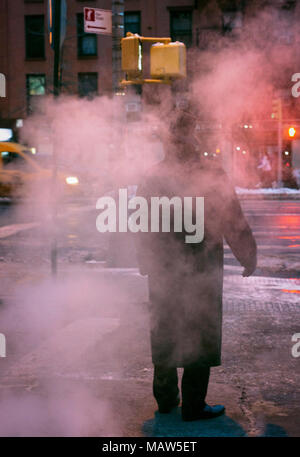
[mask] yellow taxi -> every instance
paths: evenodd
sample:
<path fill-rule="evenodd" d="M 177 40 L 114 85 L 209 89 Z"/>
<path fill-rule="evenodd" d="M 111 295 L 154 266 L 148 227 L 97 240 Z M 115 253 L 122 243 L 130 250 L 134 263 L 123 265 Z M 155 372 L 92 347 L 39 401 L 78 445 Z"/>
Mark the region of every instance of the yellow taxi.
<path fill-rule="evenodd" d="M 46 157 L 36 153 L 35 148 L 29 148 L 20 144 L 11 142 L 0 142 L 0 197 L 23 197 L 32 191 L 33 193 L 45 192 L 49 191 L 52 178 L 52 168 L 51 157 Z M 61 191 L 63 196 L 74 196 L 80 194 L 80 187 L 79 180 L 77 176 L 58 171 L 57 176 L 57 183 L 56 187 Z"/>

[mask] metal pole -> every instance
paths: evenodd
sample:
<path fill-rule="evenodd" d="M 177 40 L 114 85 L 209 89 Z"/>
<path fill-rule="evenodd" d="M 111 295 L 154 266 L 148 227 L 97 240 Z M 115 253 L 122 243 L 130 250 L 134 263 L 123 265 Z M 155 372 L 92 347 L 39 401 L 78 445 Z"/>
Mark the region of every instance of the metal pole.
<path fill-rule="evenodd" d="M 279 118 L 278 123 L 278 186 L 279 188 L 282 187 L 282 120 L 283 119 Z"/>
<path fill-rule="evenodd" d="M 122 55 L 121 46 L 121 40 L 124 36 L 124 0 L 112 0 L 112 88 L 114 96 L 124 94 L 124 90 L 120 83 L 123 78 L 123 74 L 121 64 Z M 117 231 L 117 233 L 110 233 L 109 246 L 107 258 L 107 265 L 111 267 L 129 267 L 136 266 L 136 263 L 132 256 L 133 246 L 132 239 L 125 233 L 121 233 Z M 121 103 L 116 103 L 114 106 L 115 113 L 114 114 L 115 122 L 123 117 L 125 113 L 120 113 L 120 109 Z M 120 137 L 119 133 L 116 131 L 115 141 L 116 149 L 124 150 L 123 141 Z M 118 189 L 114 189 L 117 196 L 118 194 Z M 128 184 L 122 183 L 122 187 Z M 113 158 L 117 161 L 117 157 Z M 117 209 L 119 212 L 119 208 L 117 205 Z"/>
<path fill-rule="evenodd" d="M 121 87 L 120 82 L 122 78 L 121 61 L 121 40 L 124 36 L 124 0 L 112 0 L 112 87 L 114 94 L 124 90 Z"/>
<path fill-rule="evenodd" d="M 52 173 L 52 191 L 51 195 L 52 201 L 52 235 L 51 258 L 51 271 L 53 276 L 56 276 L 57 272 L 57 239 L 56 234 L 57 202 L 57 193 L 56 189 L 57 173 L 57 162 L 56 139 L 55 137 L 56 133 L 54 127 L 53 132 L 53 150 Z M 61 0 L 55 0 L 54 15 L 54 52 L 53 86 L 53 90 L 54 98 L 58 97 L 60 93 L 60 37 L 61 15 Z M 54 120 L 53 126 L 55 126 L 55 122 Z"/>
<path fill-rule="evenodd" d="M 53 84 L 54 96 L 58 96 L 60 91 L 60 35 L 61 13 L 61 0 L 55 0 L 54 17 L 54 63 L 53 80 Z"/>

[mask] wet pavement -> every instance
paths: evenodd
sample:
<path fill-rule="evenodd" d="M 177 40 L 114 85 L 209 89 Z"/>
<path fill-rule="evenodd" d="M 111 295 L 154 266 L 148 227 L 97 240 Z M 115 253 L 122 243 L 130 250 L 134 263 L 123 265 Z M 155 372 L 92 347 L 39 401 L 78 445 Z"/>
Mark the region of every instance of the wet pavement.
<path fill-rule="evenodd" d="M 300 280 L 290 267 L 297 243 L 299 202 L 271 202 L 267 210 L 263 202 L 259 208 L 250 202 L 245 209 L 257 237 L 260 252 L 265 252 L 279 262 L 289 260 L 286 265 L 273 269 L 277 264 L 271 259 L 267 277 L 262 270 L 249 278 L 241 278 L 242 268 L 228 256 L 225 263 L 222 365 L 213 369 L 207 399 L 209 403 L 223 403 L 226 407 L 226 415 L 211 421 L 181 422 L 180 408 L 167 415 L 159 415 L 152 393 L 152 368 L 149 339 L 148 302 L 147 278 L 140 276 L 136 268 L 108 268 L 104 262 L 110 239 L 97 233 L 94 226 L 96 213 L 90 206 L 70 208 L 59 219 L 57 235 L 59 240 L 59 256 L 58 275 L 55 279 L 50 276 L 49 239 L 52 232 L 46 224 L 2 237 L 0 271 L 1 294 L 0 311 L 1 323 L 0 332 L 6 336 L 7 358 L 0 358 L 0 435 L 21 436 L 182 436 L 300 436 L 300 357 L 295 357 L 293 335 L 300 333 Z M 32 223 L 32 219 L 12 219 L 9 225 Z"/>
<path fill-rule="evenodd" d="M 117 248 L 116 235 L 109 242 L 109 234 L 99 234 L 96 229 L 96 220 L 98 213 L 95 207 L 96 199 L 91 199 L 84 202 L 72 203 L 63 203 L 59 209 L 57 221 L 53 229 L 51 222 L 51 215 L 48 210 L 30 205 L 25 206 L 17 205 L 0 204 L 0 261 L 24 261 L 24 257 L 33 261 L 49 263 L 49 253 L 51 246 L 51 241 L 55 235 L 58 242 L 58 256 L 61 262 L 73 263 L 90 261 L 99 262 L 107 260 L 108 250 L 112 251 L 116 248 L 117 261 L 111 263 L 122 267 L 137 266 L 132 252 L 133 246 L 128 247 L 125 243 Z M 300 277 L 300 200 L 242 200 L 241 203 L 256 238 L 258 247 L 258 267 L 255 275 L 285 277 Z M 228 272 L 237 272 L 239 264 L 233 256 L 229 248 L 225 243 L 225 263 Z"/>
<path fill-rule="evenodd" d="M 182 423 L 180 416 L 180 408 L 165 416 L 158 413 L 152 394 L 152 379 L 153 371 L 150 353 L 147 305 L 148 297 L 146 278 L 139 275 L 135 269 L 87 268 L 84 274 L 73 268 L 63 268 L 56 280 L 56 293 L 49 294 L 52 282 L 47 273 L 42 271 L 20 275 L 14 286 L 16 293 L 3 300 L 1 313 L 9 351 L 7 359 L 1 359 L 2 369 L 0 396 L 4 405 L 17 398 L 19 404 L 32 409 L 35 420 L 29 425 L 13 417 L 8 433 L 12 434 L 103 436 L 300 436 L 300 372 L 299 367 L 300 359 L 292 356 L 292 335 L 299 332 L 299 301 L 296 293 L 288 293 L 284 290 L 300 290 L 300 280 L 255 277 L 243 278 L 237 275 L 226 275 L 224 284 L 223 349 L 223 365 L 213 369 L 207 399 L 209 403 L 222 403 L 226 405 L 226 416 L 210 421 L 199 421 L 190 424 Z M 78 279 L 79 273 L 86 300 L 76 300 Z M 32 327 L 31 316 L 38 316 L 39 332 L 35 329 L 35 334 L 27 338 Z M 54 410 L 67 419 L 56 422 Z M 43 306 L 41 314 L 36 310 Z M 76 420 L 68 419 L 75 414 Z"/>

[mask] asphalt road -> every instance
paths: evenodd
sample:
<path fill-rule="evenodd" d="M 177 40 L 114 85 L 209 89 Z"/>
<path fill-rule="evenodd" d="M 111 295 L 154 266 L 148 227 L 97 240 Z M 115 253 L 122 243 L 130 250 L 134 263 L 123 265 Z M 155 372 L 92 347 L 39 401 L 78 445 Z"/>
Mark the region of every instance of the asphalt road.
<path fill-rule="evenodd" d="M 49 268 L 28 268 L 12 256 L 12 262 L 0 262 L 2 298 L 1 309 L 1 331 L 7 338 L 8 355 L 0 377 L 0 436 L 182 436 L 299 436 L 299 357 L 292 356 L 292 336 L 299 333 L 299 279 L 268 278 L 255 276 L 243 279 L 240 274 L 227 274 L 224 281 L 223 354 L 222 366 L 213 369 L 208 394 L 208 404 L 225 403 L 226 415 L 214 421 L 182 423 L 179 409 L 165 418 L 158 414 L 152 394 L 153 369 L 150 356 L 147 313 L 147 280 L 134 271 L 94 268 L 74 270 L 71 257 L 69 265 L 60 265 L 57 281 L 53 283 L 49 277 Z M 299 255 L 300 201 L 252 201 L 243 202 L 244 210 L 256 237 L 259 251 L 284 256 Z M 29 248 L 28 265 L 33 266 L 33 249 L 40 259 L 43 252 L 50 253 L 46 242 L 49 236 L 43 225 L 36 231 L 26 230 L 3 238 L 8 225 L 12 225 L 11 234 L 23 226 L 39 220 L 39 213 L 34 217 L 30 206 L 19 211 L 15 206 L 3 205 L 0 209 L 0 256 L 7 255 L 19 245 L 22 251 Z M 61 212 L 58 221 L 60 240 L 60 259 L 63 255 L 62 246 L 68 253 L 85 252 L 95 257 L 96 245 L 103 236 L 96 232 L 95 221 L 98 211 L 89 206 L 70 205 Z M 229 249 L 225 249 L 226 266 L 235 265 Z M 32 415 L 28 422 L 28 407 Z"/>
<path fill-rule="evenodd" d="M 299 307 L 296 294 L 286 294 L 280 289 L 291 286 L 292 280 L 253 277 L 243 278 L 239 275 L 226 276 L 224 283 L 222 365 L 212 369 L 207 400 L 209 404 L 226 404 L 226 415 L 215 420 L 186 423 L 181 422 L 180 408 L 167 415 L 159 415 L 152 393 L 153 368 L 150 351 L 147 297 L 147 279 L 132 271 L 101 269 L 86 269 L 83 273 L 65 268 L 54 283 L 39 271 L 33 276 L 31 271 L 19 265 L 20 274 L 15 278 L 16 270 L 9 271 L 9 275 L 17 294 L 6 300 L 1 308 L 1 330 L 7 337 L 9 355 L 2 361 L 0 376 L 0 436 L 145 436 L 149 437 L 246 436 L 299 436 L 299 357 L 292 356 L 292 335 L 299 333 Z M 4 265 L 3 278 L 12 266 Z M 293 288 L 299 288 L 299 281 L 294 280 Z"/>
<path fill-rule="evenodd" d="M 259 254 L 266 255 L 277 256 L 283 259 L 287 258 L 296 260 L 300 259 L 300 200 L 257 200 L 243 200 L 241 203 L 257 242 Z M 96 231 L 95 222 L 99 211 L 94 208 L 95 202 L 91 201 L 84 204 L 68 203 L 61 207 L 57 225 L 57 230 L 61 252 L 71 256 L 80 250 L 87 259 L 103 260 L 103 248 L 99 249 L 104 237 Z M 13 205 L 1 202 L 0 207 L 0 239 L 6 240 L 7 226 L 12 226 L 8 229 L 10 236 L 23 230 L 23 225 L 29 224 L 33 222 L 39 223 L 41 219 L 41 212 L 36 210 L 31 206 Z M 225 264 L 230 269 L 238 268 L 239 264 L 233 256 L 229 247 L 225 245 Z M 42 237 L 49 237 L 49 232 L 44 232 Z M 49 216 L 44 214 L 43 225 Z M 296 270 L 293 275 L 299 277 Z M 121 266 L 135 266 L 131 264 Z M 48 240 L 43 238 L 43 243 Z M 260 274 L 265 275 L 265 271 Z"/>
<path fill-rule="evenodd" d="M 300 255 L 300 200 L 282 201 L 271 200 L 267 201 L 246 200 L 242 204 L 245 214 L 250 224 L 257 242 L 259 249 L 267 253 L 296 254 Z"/>

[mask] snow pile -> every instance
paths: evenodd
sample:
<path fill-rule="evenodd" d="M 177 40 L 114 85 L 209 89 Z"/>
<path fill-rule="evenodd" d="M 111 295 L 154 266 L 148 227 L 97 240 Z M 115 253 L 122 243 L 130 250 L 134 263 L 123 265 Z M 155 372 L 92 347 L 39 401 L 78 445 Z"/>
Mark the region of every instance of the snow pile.
<path fill-rule="evenodd" d="M 295 194 L 300 196 L 300 190 L 283 187 L 281 188 L 269 188 L 249 189 L 245 188 L 235 187 L 237 194 L 288 194 Z"/>

